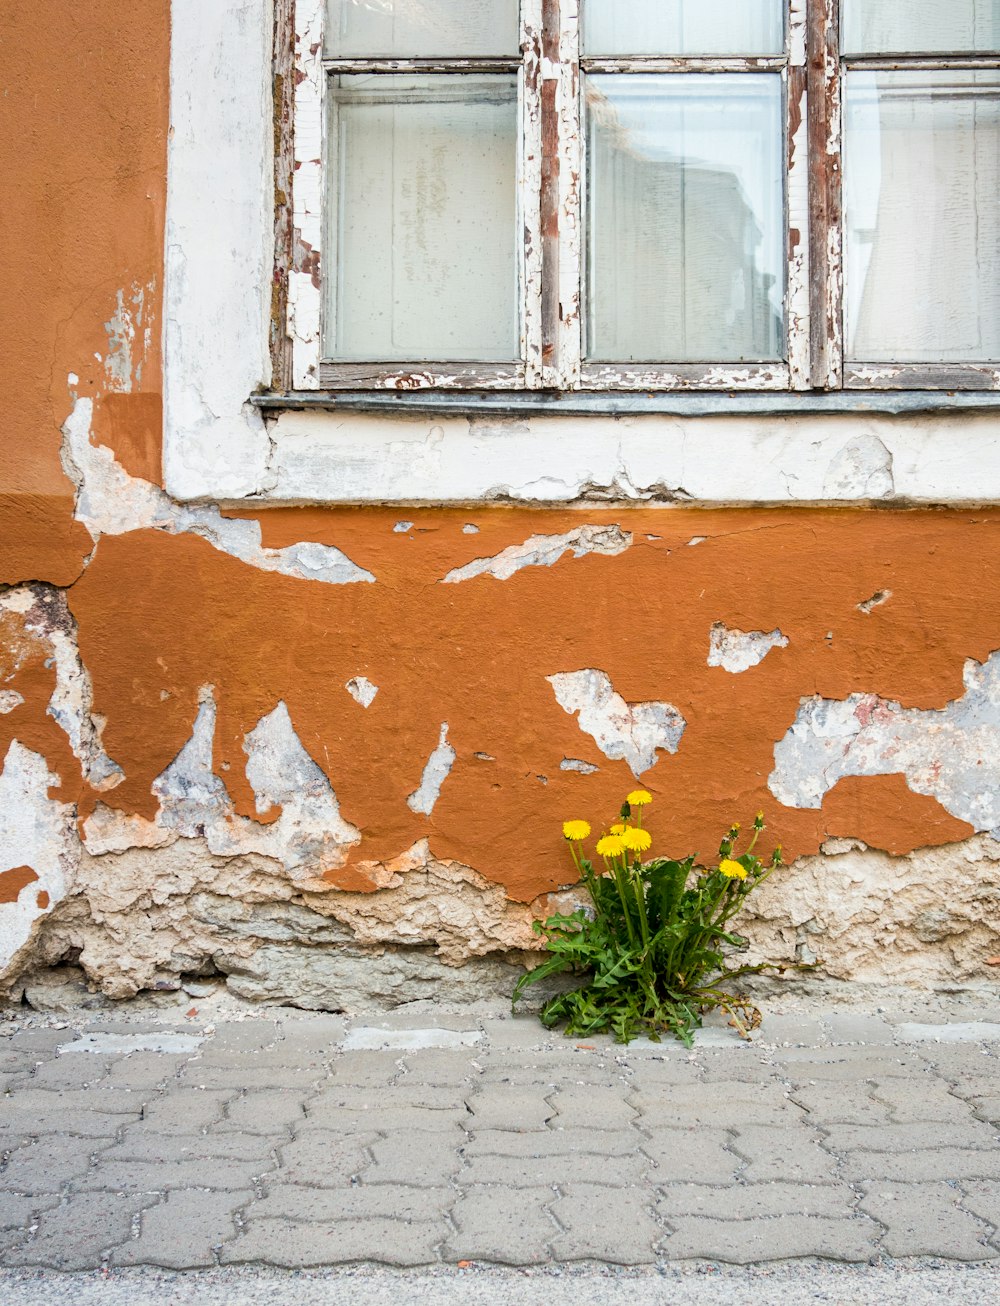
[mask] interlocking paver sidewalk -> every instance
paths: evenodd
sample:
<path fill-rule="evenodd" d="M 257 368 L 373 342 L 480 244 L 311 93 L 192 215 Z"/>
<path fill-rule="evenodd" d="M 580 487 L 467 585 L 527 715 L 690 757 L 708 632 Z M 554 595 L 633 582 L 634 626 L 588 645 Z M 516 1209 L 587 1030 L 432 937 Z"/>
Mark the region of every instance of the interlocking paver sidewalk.
<path fill-rule="evenodd" d="M 529 1017 L 405 1011 L 352 1019 L 277 1010 L 189 1020 L 123 1009 L 104 1022 L 92 1012 L 71 1020 L 9 1011 L 0 1031 L 0 1265 L 75 1270 L 140 1266 L 191 1269 L 244 1264 L 301 1268 L 362 1262 L 418 1267 L 468 1261 L 528 1266 L 585 1261 L 629 1266 L 700 1261 L 754 1264 L 798 1257 L 860 1262 L 927 1257 L 957 1263 L 1000 1261 L 1000 1000 L 986 997 L 951 1024 L 869 1011 L 795 1012 L 772 1017 L 748 1046 L 721 1025 L 707 1029 L 690 1052 L 675 1043 L 618 1046 L 606 1039 L 566 1040 Z"/>

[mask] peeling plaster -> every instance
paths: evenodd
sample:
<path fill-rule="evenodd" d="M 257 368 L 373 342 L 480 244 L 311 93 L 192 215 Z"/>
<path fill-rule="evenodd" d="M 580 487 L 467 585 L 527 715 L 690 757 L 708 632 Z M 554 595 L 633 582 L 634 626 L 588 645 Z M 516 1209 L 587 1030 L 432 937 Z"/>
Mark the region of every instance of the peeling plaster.
<path fill-rule="evenodd" d="M 883 499 L 892 497 L 895 489 L 893 474 L 893 457 L 883 441 L 873 434 L 868 433 L 848 440 L 830 461 L 824 481 L 824 496 L 833 499 Z"/>
<path fill-rule="evenodd" d="M 195 533 L 220 551 L 259 569 L 327 584 L 373 583 L 376 577 L 353 563 L 336 547 L 312 542 L 299 542 L 282 549 L 263 548 L 261 526 L 256 520 L 224 517 L 215 506 L 188 506 L 175 503 L 163 490 L 147 481 L 129 475 L 106 446 L 91 443 L 92 399 L 78 398 L 64 426 L 63 460 L 68 475 L 77 487 L 76 518 L 84 524 L 96 542 L 104 534 L 117 535 L 145 529 L 157 529 L 172 534 Z"/>
<path fill-rule="evenodd" d="M 152 822 L 99 805 L 84 825 L 87 852 L 97 856 L 138 848 L 163 848 L 181 838 L 204 837 L 212 854 L 227 857 L 258 854 L 279 863 L 295 882 L 328 888 L 322 874 L 345 863 L 348 849 L 361 841 L 360 831 L 342 819 L 337 799 L 329 780 L 302 745 L 282 702 L 245 736 L 246 776 L 254 792 L 259 815 L 280 806 L 280 816 L 266 825 L 237 814 L 226 785 L 213 769 L 216 704 L 211 686 L 205 686 L 190 738 L 170 765 L 153 783 L 152 789 L 161 806 Z"/>
<path fill-rule="evenodd" d="M 789 641 L 778 628 L 769 633 L 758 631 L 745 632 L 735 628 L 730 628 L 720 621 L 713 625 L 710 634 L 710 646 L 707 663 L 711 667 L 720 667 L 733 674 L 739 674 L 759 664 L 773 648 L 787 648 Z"/>
<path fill-rule="evenodd" d="M 352 698 L 364 708 L 368 708 L 374 700 L 379 691 L 379 687 L 363 676 L 353 678 L 346 683 L 345 687 Z"/>
<path fill-rule="evenodd" d="M 565 758 L 560 763 L 560 770 L 567 772 L 573 772 L 587 775 L 595 773 L 600 769 L 596 766 L 581 759 Z"/>
<path fill-rule="evenodd" d="M 0 714 L 7 714 L 23 704 L 25 700 L 21 694 L 16 691 L 8 690 L 2 690 L 0 693 Z"/>
<path fill-rule="evenodd" d="M 587 525 L 561 535 L 533 535 L 521 545 L 509 547 L 494 557 L 477 559 L 459 568 L 453 569 L 442 578 L 442 583 L 459 583 L 484 574 L 500 580 L 506 580 L 525 567 L 538 566 L 551 567 L 567 552 L 571 551 L 575 559 L 594 553 L 609 556 L 617 556 L 631 548 L 633 536 L 616 525 L 606 526 Z"/>
<path fill-rule="evenodd" d="M 886 603 L 892 598 L 893 594 L 892 590 L 887 589 L 877 591 L 868 599 L 856 605 L 858 610 L 867 615 L 871 613 L 874 609 Z"/>
<path fill-rule="evenodd" d="M 429 816 L 437 803 L 443 783 L 450 773 L 457 756 L 455 751 L 447 741 L 448 725 L 445 721 L 441 726 L 438 745 L 432 752 L 424 769 L 419 787 L 407 799 L 407 805 L 414 812 Z"/>
<path fill-rule="evenodd" d="M 982 664 L 970 659 L 964 669 L 965 694 L 940 710 L 903 709 L 899 703 L 859 692 L 842 701 L 814 697 L 803 699 L 793 724 L 774 749 L 775 766 L 768 782 L 772 794 L 789 807 L 819 809 L 827 792 L 843 777 L 903 774 L 912 791 L 934 797 L 951 815 L 1000 840 L 1000 652 L 995 652 Z"/>
<path fill-rule="evenodd" d="M 611 760 L 624 760 L 637 778 L 657 764 L 657 751 L 676 753 L 686 726 L 684 718 L 672 704 L 657 701 L 629 704 L 613 688 L 610 678 L 600 670 L 587 669 L 546 677 L 553 687 L 559 705 L 569 714 L 579 713 L 579 728 L 593 738 L 603 753 Z"/>
<path fill-rule="evenodd" d="M 108 339 L 108 348 L 103 360 L 106 376 L 106 389 L 111 392 L 132 393 L 134 386 L 141 385 L 143 362 L 151 343 L 151 333 L 145 306 L 145 294 L 155 292 L 155 282 L 146 287 L 133 283 L 127 296 L 123 288 L 117 291 L 115 311 L 104 326 Z M 137 340 L 139 357 L 135 357 Z M 70 385 L 78 383 L 73 379 Z"/>
<path fill-rule="evenodd" d="M 49 797 L 49 789 L 58 783 L 58 777 L 50 773 L 46 760 L 15 741 L 9 747 L 0 776 L 0 865 L 5 868 L 28 864 L 37 878 L 21 889 L 16 902 L 0 904 L 0 975 L 15 966 L 32 941 L 39 921 L 63 899 L 73 882 L 80 849 L 74 830 L 74 808 Z"/>

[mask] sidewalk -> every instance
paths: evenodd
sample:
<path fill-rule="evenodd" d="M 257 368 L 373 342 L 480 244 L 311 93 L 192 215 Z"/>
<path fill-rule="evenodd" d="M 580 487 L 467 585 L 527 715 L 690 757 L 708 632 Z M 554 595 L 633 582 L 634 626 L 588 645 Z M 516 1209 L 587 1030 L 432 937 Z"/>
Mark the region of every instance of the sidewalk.
<path fill-rule="evenodd" d="M 203 1271 L 215 1266 L 302 1269 L 359 1263 L 421 1269 L 425 1288 L 482 1273 L 508 1281 L 484 1266 L 538 1267 L 547 1302 L 557 1302 L 550 1267 L 613 1273 L 606 1266 L 638 1267 L 628 1300 L 649 1301 L 634 1287 L 658 1272 L 703 1290 L 705 1271 L 805 1258 L 913 1272 L 1000 1260 L 1000 996 L 943 999 L 953 1020 L 913 1019 L 935 1004 L 912 994 L 908 1009 L 884 1012 L 831 1006 L 768 1016 L 751 1046 L 721 1026 L 705 1030 L 690 1054 L 678 1044 L 575 1042 L 547 1033 L 535 1019 L 491 1013 L 408 1013 L 351 1020 L 284 1010 L 227 1019 L 122 1009 L 96 1016 L 44 1017 L 16 1009 L 0 1025 L 0 1150 L 0 1264 L 9 1268 L 0 1285 L 7 1300 L 35 1302 L 25 1270 L 110 1271 L 100 1301 L 128 1266 Z M 230 1295 L 211 1296 L 222 1270 L 203 1278 L 204 1300 L 256 1300 L 244 1272 L 230 1274 Z M 999 1265 L 960 1276 L 980 1298 L 1000 1295 Z M 904 1300 L 920 1300 L 914 1276 Z"/>

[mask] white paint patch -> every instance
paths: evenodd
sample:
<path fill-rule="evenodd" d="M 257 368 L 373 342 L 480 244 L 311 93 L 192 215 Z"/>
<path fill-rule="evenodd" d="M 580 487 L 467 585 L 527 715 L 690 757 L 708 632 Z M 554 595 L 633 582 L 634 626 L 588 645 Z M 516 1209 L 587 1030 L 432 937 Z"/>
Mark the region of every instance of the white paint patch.
<path fill-rule="evenodd" d="M 823 485 L 825 497 L 833 499 L 870 500 L 891 498 L 894 492 L 893 456 L 884 442 L 871 432 L 850 438 L 830 461 Z"/>
<path fill-rule="evenodd" d="M 8 714 L 24 703 L 24 697 L 16 691 L 10 690 L 2 690 L 0 693 L 0 714 Z"/>
<path fill-rule="evenodd" d="M 206 1039 L 202 1036 L 164 1032 L 130 1035 L 111 1033 L 88 1033 L 57 1047 L 57 1054 L 88 1053 L 107 1055 L 128 1055 L 135 1052 L 147 1052 L 167 1054 L 195 1053 Z"/>
<path fill-rule="evenodd" d="M 687 541 L 687 546 L 692 547 L 696 546 L 706 541 L 707 537 L 699 536 L 695 536 Z"/>
<path fill-rule="evenodd" d="M 145 302 L 146 288 L 134 282 L 128 292 L 119 288 L 116 297 L 116 306 L 111 318 L 104 325 L 108 340 L 108 349 L 105 355 L 106 389 L 112 392 L 131 393 L 135 385 L 141 384 L 143 360 L 151 342 L 151 333 L 146 317 Z M 155 283 L 150 283 L 148 290 L 155 291 Z"/>
<path fill-rule="evenodd" d="M 373 1027 L 358 1027 L 350 1031 L 338 1046 L 344 1051 L 394 1050 L 405 1051 L 432 1049 L 455 1049 L 474 1046 L 483 1041 L 482 1031 L 455 1031 L 435 1028 L 402 1030 L 390 1030 Z"/>
<path fill-rule="evenodd" d="M 414 812 L 425 815 L 431 815 L 438 800 L 443 783 L 450 773 L 457 756 L 455 751 L 447 741 L 448 723 L 442 723 L 437 747 L 431 753 L 423 772 L 420 786 L 407 799 L 407 805 Z"/>
<path fill-rule="evenodd" d="M 941 710 L 903 709 L 899 703 L 868 694 L 854 694 L 842 702 L 813 697 L 802 700 L 796 718 L 786 735 L 774 746 L 775 767 L 768 781 L 771 792 L 788 807 L 819 809 L 827 792 L 843 777 L 902 774 L 914 792 L 935 797 L 950 814 L 971 824 L 977 832 L 988 832 L 1000 840 L 1000 652 L 994 652 L 982 665 L 970 659 L 964 667 L 965 694 Z"/>
<path fill-rule="evenodd" d="M 636 779 L 656 764 L 658 751 L 676 753 L 686 725 L 684 718 L 672 704 L 657 701 L 629 704 L 613 688 L 610 678 L 602 670 L 586 669 L 547 677 L 559 704 L 568 713 L 579 713 L 579 728 L 593 738 L 604 755 L 613 760 L 625 760 Z"/>
<path fill-rule="evenodd" d="M 984 1022 L 970 1022 L 941 1025 L 928 1025 L 913 1023 L 897 1025 L 894 1031 L 897 1038 L 905 1042 L 933 1041 L 938 1042 L 987 1042 L 1000 1041 L 1000 1024 Z"/>
<path fill-rule="evenodd" d="M 477 559 L 450 572 L 442 579 L 442 583 L 459 583 L 485 574 L 500 580 L 508 579 L 523 568 L 535 566 L 551 567 L 567 552 L 578 558 L 594 553 L 615 557 L 631 547 L 634 538 L 630 533 L 622 531 L 618 525 L 604 526 L 587 525 L 561 535 L 534 535 L 521 545 L 511 546 L 493 557 Z"/>
<path fill-rule="evenodd" d="M 393 533 L 398 533 L 402 534 L 407 533 L 413 529 L 414 523 L 409 521 L 397 521 L 393 527 Z"/>
<path fill-rule="evenodd" d="M 180 838 L 204 837 L 211 853 L 227 857 L 254 852 L 280 862 L 296 884 L 307 887 L 328 870 L 342 866 L 349 848 L 361 841 L 360 830 L 343 820 L 332 784 L 298 739 L 286 707 L 281 701 L 245 738 L 246 776 L 254 792 L 258 814 L 280 806 L 280 816 L 268 825 L 237 815 L 225 782 L 213 771 L 216 706 L 210 685 L 204 689 L 190 739 L 151 787 L 161 806 L 152 822 L 99 807 L 84 825 L 86 849 L 94 855 L 122 851 L 131 847 L 164 847 Z"/>
<path fill-rule="evenodd" d="M 352 698 L 364 708 L 368 708 L 374 700 L 380 688 L 363 676 L 353 678 L 346 683 L 345 687 Z"/>
<path fill-rule="evenodd" d="M 789 640 L 777 629 L 769 633 L 758 631 L 745 632 L 735 628 L 728 628 L 722 621 L 713 625 L 710 634 L 710 647 L 707 662 L 708 667 L 720 667 L 733 674 L 739 674 L 759 664 L 772 649 L 788 647 Z"/>
<path fill-rule="evenodd" d="M 591 774 L 596 773 L 599 769 L 597 766 L 580 759 L 564 758 L 560 764 L 560 770 L 567 772 L 573 772 L 583 774 Z"/>
<path fill-rule="evenodd" d="M 469 523 L 462 527 L 462 533 L 469 535 L 477 534 L 480 532 L 480 528 L 474 524 Z"/>
<path fill-rule="evenodd" d="M 75 832 L 75 809 L 48 796 L 50 788 L 59 785 L 59 777 L 50 772 L 45 759 L 14 740 L 8 749 L 0 776 L 0 864 L 6 869 L 29 866 L 39 878 L 23 888 L 16 902 L 0 904 L 0 975 L 4 974 L 31 940 L 37 921 L 50 912 L 64 897 L 74 881 L 79 859 L 79 844 Z M 43 891 L 50 896 L 47 907 L 39 907 L 38 898 Z"/>
<path fill-rule="evenodd" d="M 75 514 L 96 541 L 104 534 L 118 535 L 151 528 L 174 534 L 192 533 L 206 540 L 214 548 L 260 570 L 328 584 L 374 583 L 375 577 L 334 547 L 313 542 L 299 542 L 281 549 L 264 548 L 260 523 L 256 520 L 227 518 L 214 506 L 187 506 L 178 504 L 154 484 L 132 476 L 117 462 L 111 449 L 91 443 L 92 399 L 79 398 L 64 426 L 63 463 L 78 490 Z"/>

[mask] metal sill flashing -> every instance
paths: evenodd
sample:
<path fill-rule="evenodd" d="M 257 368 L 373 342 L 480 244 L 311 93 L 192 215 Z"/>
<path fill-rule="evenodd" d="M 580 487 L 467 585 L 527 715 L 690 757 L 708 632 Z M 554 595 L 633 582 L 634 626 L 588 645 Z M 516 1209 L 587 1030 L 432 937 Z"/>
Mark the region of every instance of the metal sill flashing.
<path fill-rule="evenodd" d="M 254 394 L 249 402 L 264 411 L 325 411 L 408 415 L 507 416 L 599 416 L 626 417 L 650 415 L 673 417 L 774 416 L 836 414 L 911 415 L 968 411 L 1000 411 L 1000 391 L 927 391 L 907 390 L 815 392 L 666 392 L 661 393 L 441 391 L 386 392 L 382 390 L 342 392 L 304 391 Z"/>

